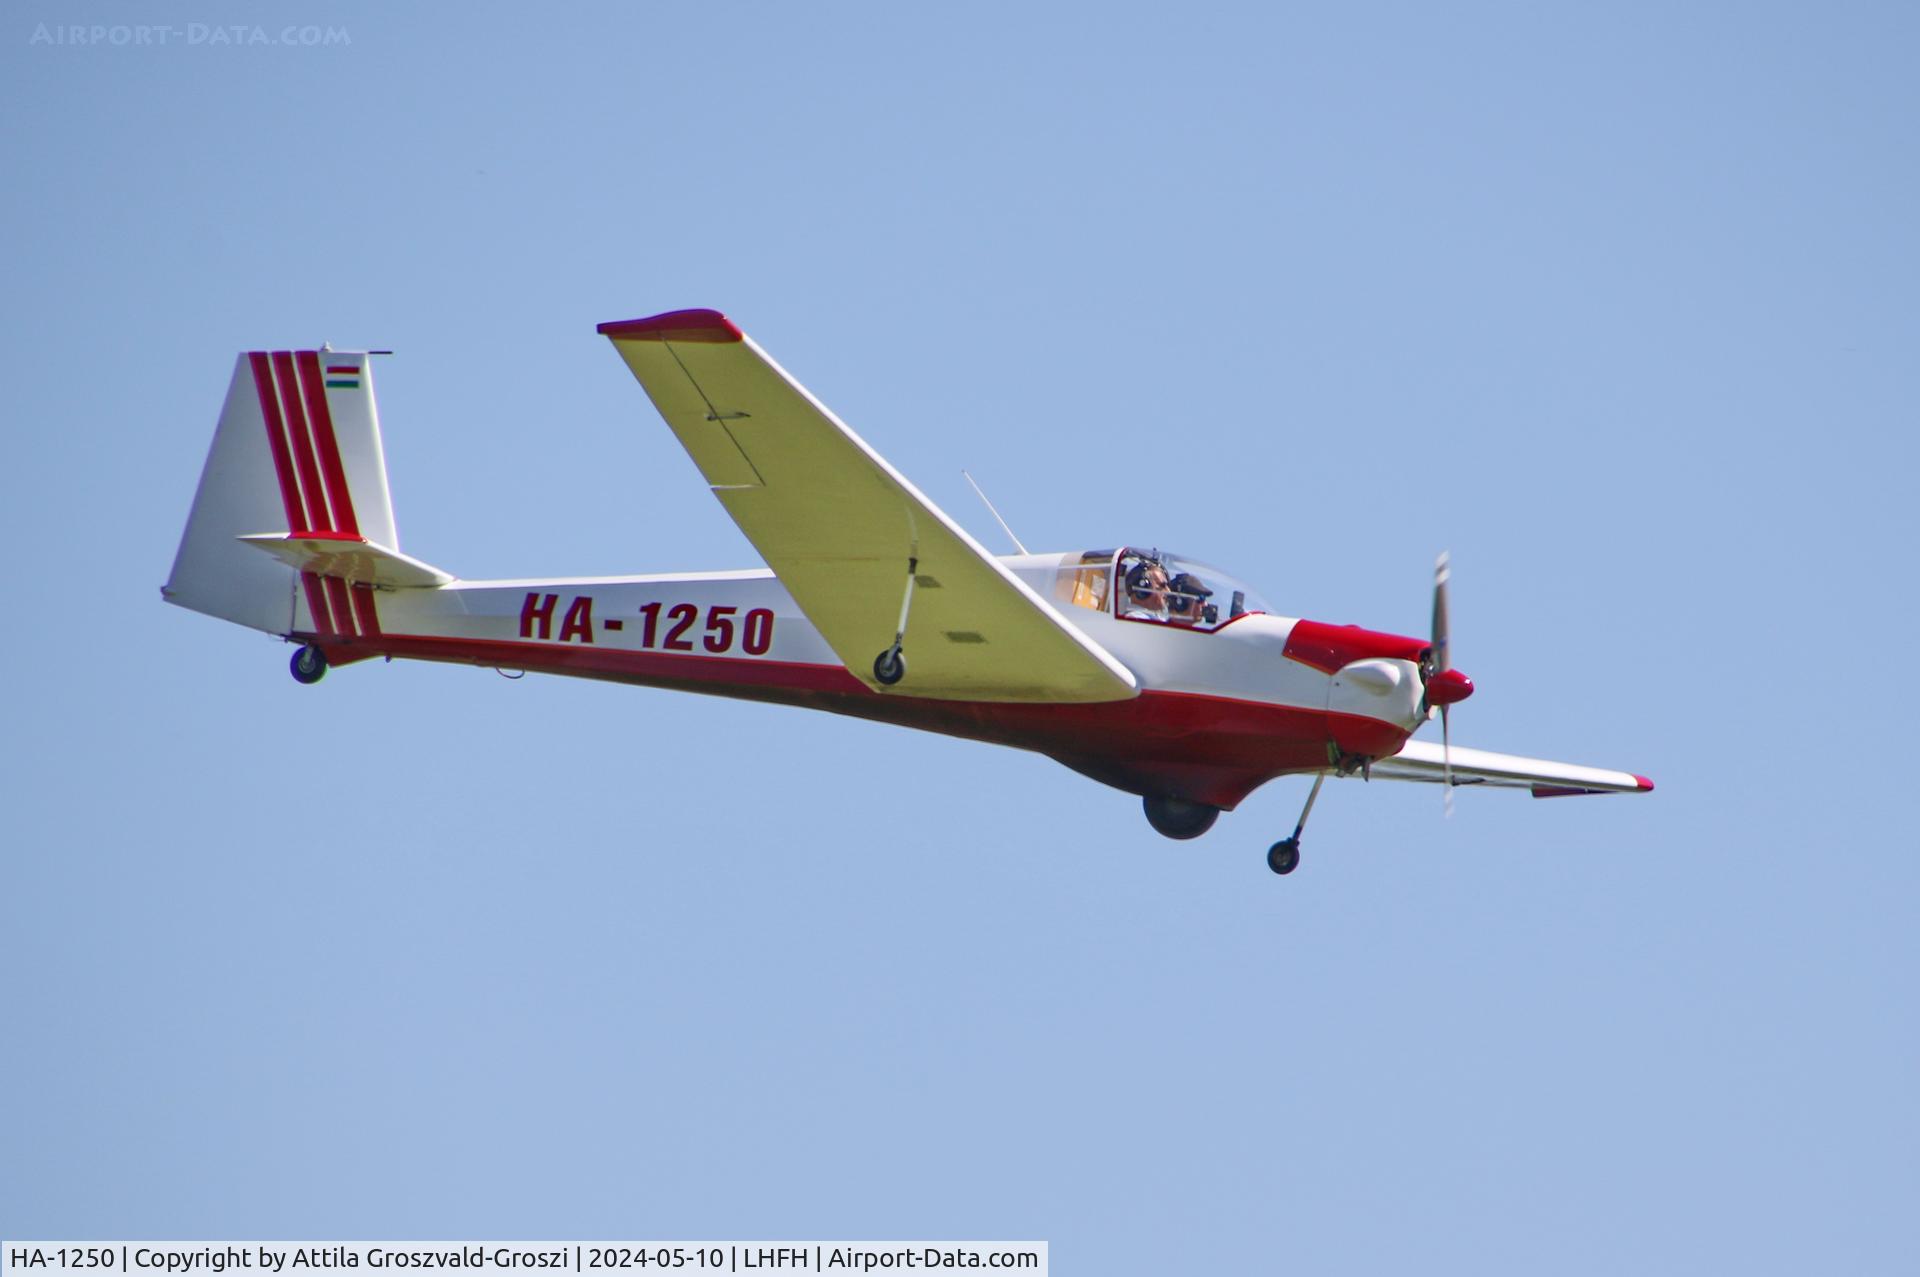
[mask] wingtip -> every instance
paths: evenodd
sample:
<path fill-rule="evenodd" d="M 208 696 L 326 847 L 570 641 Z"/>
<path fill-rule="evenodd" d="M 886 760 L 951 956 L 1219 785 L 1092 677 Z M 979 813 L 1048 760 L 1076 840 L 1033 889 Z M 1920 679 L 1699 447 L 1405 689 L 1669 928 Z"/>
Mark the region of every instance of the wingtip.
<path fill-rule="evenodd" d="M 740 342 L 744 335 L 723 313 L 709 309 L 686 309 L 636 319 L 604 322 L 598 325 L 596 331 L 614 340 L 641 340 L 716 343 Z"/>
<path fill-rule="evenodd" d="M 1654 790 L 1655 786 L 1653 781 L 1646 777 L 1635 774 L 1634 777 L 1639 787 L 1640 792 L 1650 792 Z"/>

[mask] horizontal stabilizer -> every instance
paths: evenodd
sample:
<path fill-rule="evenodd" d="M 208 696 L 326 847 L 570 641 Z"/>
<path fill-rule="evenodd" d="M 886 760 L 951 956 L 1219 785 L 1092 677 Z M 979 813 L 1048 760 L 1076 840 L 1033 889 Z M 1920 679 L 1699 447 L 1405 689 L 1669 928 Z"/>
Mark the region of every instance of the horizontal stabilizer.
<path fill-rule="evenodd" d="M 335 533 L 319 534 L 273 533 L 240 536 L 238 540 L 269 553 L 295 569 L 356 584 L 392 588 L 433 588 L 451 583 L 457 578 L 400 552 L 360 538 Z"/>

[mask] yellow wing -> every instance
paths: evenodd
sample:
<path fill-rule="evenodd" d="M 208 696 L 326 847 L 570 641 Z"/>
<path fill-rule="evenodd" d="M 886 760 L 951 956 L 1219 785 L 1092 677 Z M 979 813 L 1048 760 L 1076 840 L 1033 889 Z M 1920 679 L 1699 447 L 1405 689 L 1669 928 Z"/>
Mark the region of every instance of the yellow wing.
<path fill-rule="evenodd" d="M 727 510 L 847 668 L 876 690 L 958 700 L 1040 702 L 1121 700 L 1138 694 L 1133 675 L 998 562 L 723 316 L 707 309 L 600 324 Z M 873 660 L 894 641 L 911 559 L 918 565 L 904 648 L 908 671 L 898 686 L 884 688 L 873 679 Z"/>

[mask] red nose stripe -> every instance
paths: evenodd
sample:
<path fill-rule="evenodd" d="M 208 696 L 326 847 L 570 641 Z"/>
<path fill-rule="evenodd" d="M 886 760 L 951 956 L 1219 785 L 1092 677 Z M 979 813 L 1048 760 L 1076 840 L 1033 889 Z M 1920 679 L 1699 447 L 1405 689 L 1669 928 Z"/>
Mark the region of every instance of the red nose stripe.
<path fill-rule="evenodd" d="M 1357 660 L 1380 658 L 1402 659 L 1417 662 L 1428 645 L 1424 640 L 1367 630 L 1357 626 L 1338 626 L 1306 620 L 1295 622 L 1283 650 L 1286 657 L 1330 674 Z"/>

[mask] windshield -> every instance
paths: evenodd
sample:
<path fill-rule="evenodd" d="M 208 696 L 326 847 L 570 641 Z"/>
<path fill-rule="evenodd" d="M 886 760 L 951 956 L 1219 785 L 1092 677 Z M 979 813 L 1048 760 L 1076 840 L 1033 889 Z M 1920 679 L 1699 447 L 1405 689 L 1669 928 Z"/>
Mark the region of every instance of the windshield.
<path fill-rule="evenodd" d="M 1055 597 L 1075 606 L 1110 612 L 1123 619 L 1150 621 L 1200 630 L 1214 630 L 1241 615 L 1271 610 L 1265 600 L 1244 583 L 1207 563 L 1171 553 L 1129 547 L 1064 556 Z"/>

